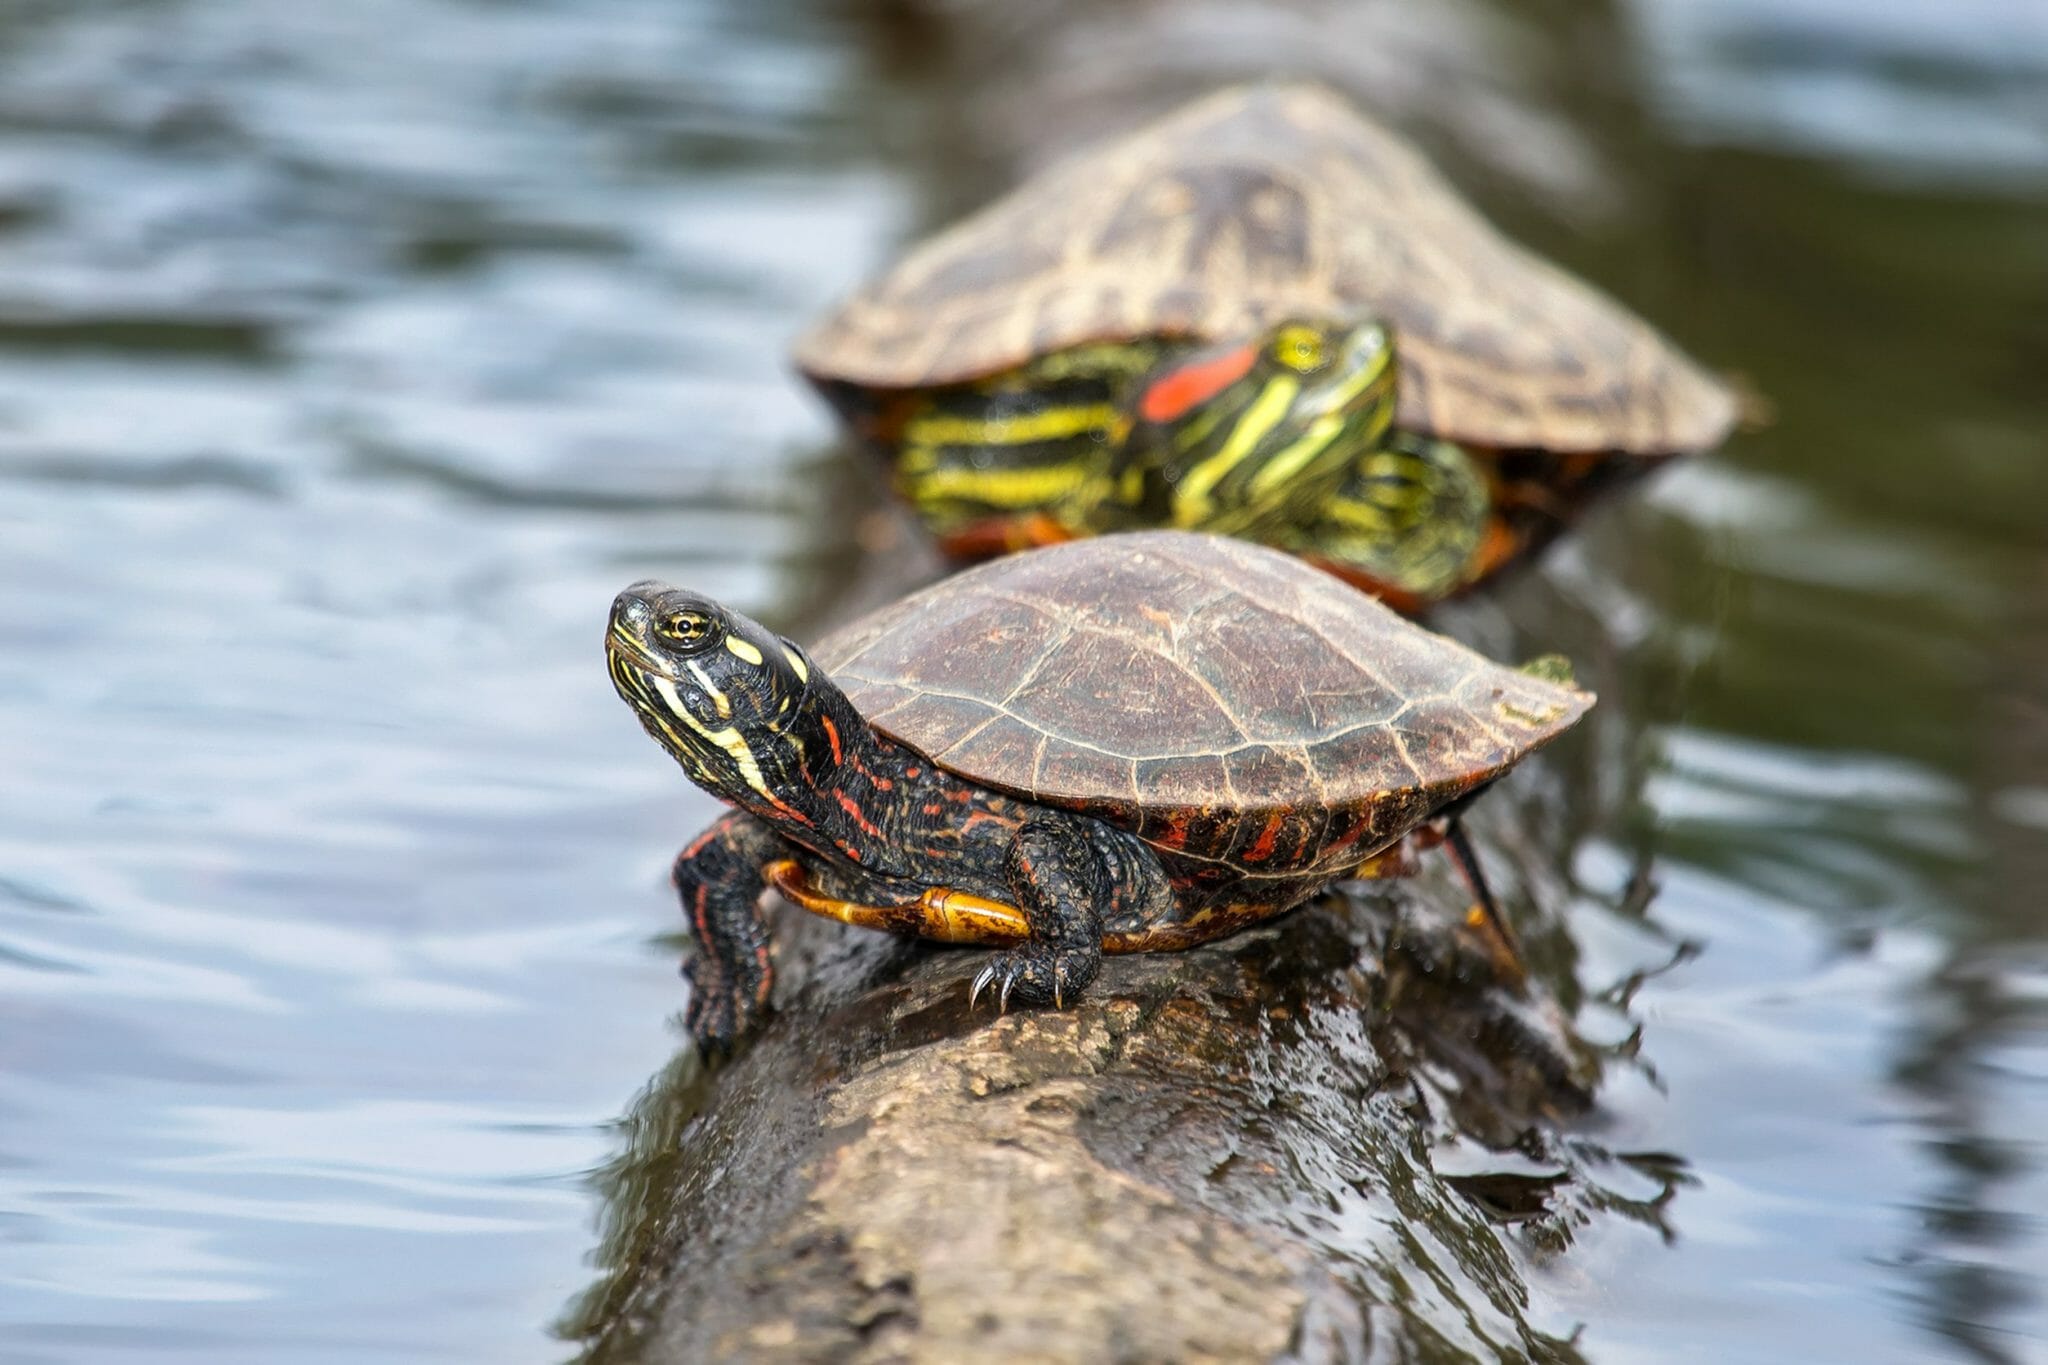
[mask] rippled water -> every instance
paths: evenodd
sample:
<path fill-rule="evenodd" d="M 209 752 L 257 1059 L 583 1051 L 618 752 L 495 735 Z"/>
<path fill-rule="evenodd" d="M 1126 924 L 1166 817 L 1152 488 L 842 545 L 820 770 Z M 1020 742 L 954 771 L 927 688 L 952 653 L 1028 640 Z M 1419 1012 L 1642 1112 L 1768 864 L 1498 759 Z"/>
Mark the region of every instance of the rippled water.
<path fill-rule="evenodd" d="M 886 251 L 935 192 L 882 154 L 945 97 L 882 78 L 904 60 L 834 7 L 633 0 L 48 3 L 0 12 L 0 785 L 0 1359 L 330 1360 L 558 1358 L 549 1323 L 589 1281 L 601 1198 L 586 1179 L 622 1142 L 614 1121 L 678 1048 L 666 859 L 708 812 L 610 696 L 595 639 L 611 591 L 646 572 L 684 579 L 797 628 L 857 593 L 869 495 L 780 361 L 792 330 Z M 1569 920 L 1589 993 L 1696 945 L 1697 953 L 1581 1022 L 1643 1025 L 1646 1072 L 1616 1072 L 1594 1126 L 1611 1147 L 1677 1152 L 1696 1178 L 1669 1207 L 1670 1245 L 1636 1222 L 1591 1223 L 1569 1255 L 1534 1269 L 1538 1318 L 1601 1360 L 2039 1358 L 2048 1340 L 2038 1267 L 2048 1261 L 2048 924 L 2048 389 L 2048 192 L 2024 47 L 2026 6 L 1770 6 L 1638 4 L 1628 20 L 1579 6 L 1604 74 L 1556 96 L 1616 188 L 1606 217 L 1554 212 L 1479 168 L 1461 168 L 1498 216 L 1769 395 L 1775 423 L 1601 517 L 1536 576 L 1450 623 L 1509 649 L 1562 643 L 1620 679 L 1581 755 L 1601 776 L 1571 797 L 1585 895 Z M 1890 57 L 1912 23 L 1941 42 L 1940 125 L 1919 117 L 1931 77 Z M 1662 888 L 1645 917 L 1607 909 L 1646 853 Z M 1766 85 L 1798 118 L 1727 117 Z"/>

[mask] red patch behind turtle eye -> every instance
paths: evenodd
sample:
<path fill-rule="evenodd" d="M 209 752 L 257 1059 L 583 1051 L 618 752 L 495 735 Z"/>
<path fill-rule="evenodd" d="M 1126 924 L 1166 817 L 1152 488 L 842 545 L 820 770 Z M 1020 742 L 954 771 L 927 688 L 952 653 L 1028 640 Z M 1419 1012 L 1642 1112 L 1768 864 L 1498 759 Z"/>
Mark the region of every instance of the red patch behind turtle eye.
<path fill-rule="evenodd" d="M 1144 421 L 1167 422 L 1178 418 L 1197 405 L 1213 397 L 1248 372 L 1256 359 L 1257 347 L 1246 345 L 1206 359 L 1197 360 L 1166 373 L 1147 388 L 1140 401 L 1139 411 Z"/>

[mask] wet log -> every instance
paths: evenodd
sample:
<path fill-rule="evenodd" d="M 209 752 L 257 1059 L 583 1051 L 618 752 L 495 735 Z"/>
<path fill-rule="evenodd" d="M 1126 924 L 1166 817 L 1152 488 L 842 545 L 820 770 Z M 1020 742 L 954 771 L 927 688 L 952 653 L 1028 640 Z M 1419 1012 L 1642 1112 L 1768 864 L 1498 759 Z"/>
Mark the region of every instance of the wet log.
<path fill-rule="evenodd" d="M 1454 0 L 1419 6 L 1406 0 L 1173 0 L 892 0 L 844 7 L 872 29 L 892 82 L 927 96 L 933 109 L 905 139 L 914 161 L 928 162 L 931 226 L 950 220 L 1065 154 L 1136 128 L 1224 85 L 1286 77 L 1321 81 L 1455 165 L 1473 169 L 1580 222 L 1604 216 L 1619 207 L 1616 187 L 1585 129 L 1562 114 L 1583 77 L 1574 43 L 1509 6 Z"/>
<path fill-rule="evenodd" d="M 1656 1223 L 1662 1199 L 1628 1200 L 1601 1177 L 1617 1160 L 1559 1129 L 1585 1106 L 1600 1058 L 1572 1039 L 1546 997 L 1504 984 L 1455 921 L 1334 894 L 1270 926 L 1195 952 L 1114 959 L 1077 1009 L 1010 1013 L 969 1009 L 966 990 L 981 955 L 852 931 L 782 909 L 777 1014 L 753 1043 L 712 1075 L 686 1049 L 640 1101 L 631 1147 L 606 1173 L 608 1275 L 564 1326 L 594 1361 L 1329 1361 L 1397 1359 L 1577 1359 L 1569 1340 L 1543 1330 L 1526 1275 L 1601 1209 Z"/>
<path fill-rule="evenodd" d="M 591 1362 L 1328 1361 L 1577 1360 L 1571 1326 L 1538 1275 L 1593 1218 L 1629 1218 L 1655 1229 L 1683 1172 L 1669 1157 L 1606 1152 L 1579 1123 L 1605 1065 L 1631 1062 L 1628 1040 L 1602 1052 L 1573 1037 L 1574 952 L 1557 919 L 1522 927 L 1539 967 L 1530 984 L 1505 983 L 1460 927 L 1461 902 L 1440 882 L 1388 894 L 1331 894 L 1271 925 L 1191 953 L 1115 958 L 1076 1008 L 1001 1016 L 967 1002 L 981 954 L 857 933 L 779 906 L 777 1015 L 736 1057 L 709 1071 L 685 1045 L 628 1116 L 626 1149 L 603 1172 L 602 1278 L 559 1324 Z M 928 169 L 929 218 L 942 222 L 1052 158 L 1224 82 L 1286 69 L 1328 80 L 1437 146 L 1449 145 L 1584 212 L 1603 190 L 1596 160 L 1549 108 L 1546 77 L 1497 58 L 1503 45 L 1527 54 L 1529 34 L 1503 32 L 1491 10 L 1300 0 L 1281 7 L 898 0 L 884 41 L 927 104 L 907 160 Z M 1494 874 L 1511 905 L 1564 906 L 1571 844 L 1559 822 L 1590 821 L 1604 783 L 1581 771 L 1493 829 Z M 869 566 L 900 563 L 900 517 L 881 516 Z M 858 588 L 832 612 L 842 618 L 876 599 Z"/>

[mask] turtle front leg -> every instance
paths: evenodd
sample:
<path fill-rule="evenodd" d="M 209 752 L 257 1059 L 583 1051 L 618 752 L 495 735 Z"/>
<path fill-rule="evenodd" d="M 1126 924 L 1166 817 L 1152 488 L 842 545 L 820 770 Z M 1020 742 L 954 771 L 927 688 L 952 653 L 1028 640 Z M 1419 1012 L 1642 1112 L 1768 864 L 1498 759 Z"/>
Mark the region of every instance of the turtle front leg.
<path fill-rule="evenodd" d="M 1149 848 L 1128 835 L 1088 818 L 1047 814 L 1035 815 L 1017 830 L 1005 857 L 1005 874 L 1015 902 L 1029 922 L 1029 939 L 995 954 L 973 982 L 970 1004 L 992 986 L 1003 1009 L 1013 1002 L 1061 1007 L 1079 997 L 1100 971 L 1104 922 L 1131 914 L 1150 916 L 1172 894 L 1164 871 Z"/>
<path fill-rule="evenodd" d="M 679 853 L 672 876 L 696 951 L 682 965 L 692 989 L 685 1020 L 695 1041 L 707 1052 L 723 1052 L 758 1025 L 768 1010 L 773 978 L 768 929 L 760 907 L 764 864 L 787 854 L 784 841 L 753 816 L 735 811 L 722 816 Z"/>

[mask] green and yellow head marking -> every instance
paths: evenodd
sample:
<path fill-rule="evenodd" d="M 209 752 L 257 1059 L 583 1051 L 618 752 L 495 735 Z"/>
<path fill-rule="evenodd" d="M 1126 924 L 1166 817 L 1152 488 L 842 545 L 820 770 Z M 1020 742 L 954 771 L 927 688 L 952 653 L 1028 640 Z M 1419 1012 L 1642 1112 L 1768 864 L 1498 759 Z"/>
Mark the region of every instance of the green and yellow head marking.
<path fill-rule="evenodd" d="M 1206 351 L 1153 375 L 1137 403 L 1146 426 L 1134 433 L 1131 460 L 1154 470 L 1156 514 L 1174 526 L 1236 534 L 1270 534 L 1328 496 L 1352 460 L 1385 437 L 1394 412 L 1396 375 L 1391 337 L 1379 323 L 1288 320 L 1248 344 Z"/>
<path fill-rule="evenodd" d="M 1133 524 L 1160 524 L 1269 538 L 1308 516 L 1335 489 L 1350 461 L 1385 438 L 1394 412 L 1396 374 L 1391 336 L 1375 321 L 1296 318 L 1237 343 L 1196 350 L 1190 342 L 1153 338 L 1066 348 L 989 379 L 932 392 L 904 420 L 895 454 L 898 487 L 941 537 L 1043 514 L 1069 532 L 1084 533 Z"/>

